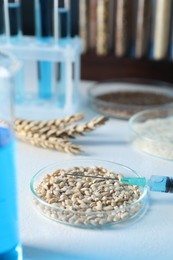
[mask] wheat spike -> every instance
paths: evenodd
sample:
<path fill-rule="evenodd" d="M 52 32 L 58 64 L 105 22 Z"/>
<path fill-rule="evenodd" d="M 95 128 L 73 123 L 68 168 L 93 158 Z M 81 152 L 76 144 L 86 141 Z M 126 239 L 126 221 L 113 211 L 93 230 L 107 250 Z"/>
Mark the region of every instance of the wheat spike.
<path fill-rule="evenodd" d="M 16 137 L 17 137 L 21 140 L 25 141 L 33 145 L 44 148 L 54 149 L 60 151 L 67 152 L 65 153 L 77 154 L 81 151 L 79 147 L 80 146 L 75 145 L 68 141 L 60 138 L 49 138 L 47 141 L 46 139 L 37 137 L 38 138 L 28 136 L 23 134 L 17 133 L 16 132 Z"/>
<path fill-rule="evenodd" d="M 21 128 L 17 128 L 15 132 L 17 137 L 22 140 L 31 143 L 31 144 L 45 148 L 50 148 L 65 152 L 70 153 L 76 154 L 80 152 L 80 147 L 71 143 L 66 140 L 68 138 L 74 138 L 82 135 L 86 132 L 90 132 L 94 130 L 98 127 L 104 124 L 108 119 L 104 116 L 100 116 L 100 117 L 93 118 L 92 120 L 87 123 L 79 125 L 75 125 L 66 129 L 59 129 L 55 128 L 55 124 L 51 124 L 48 128 L 48 126 L 40 128 L 36 131 L 30 128 L 27 131 L 25 127 Z M 65 120 L 69 122 L 70 122 L 75 119 L 70 119 L 70 117 L 69 117 Z M 23 125 L 27 125 L 26 121 L 24 122 L 23 120 Z M 44 124 L 39 123 L 39 127 Z"/>
<path fill-rule="evenodd" d="M 43 129 L 38 133 L 45 135 L 46 137 L 50 137 L 67 138 L 75 138 L 75 137 L 84 135 L 85 132 L 89 132 L 93 131 L 100 126 L 104 124 L 107 120 L 108 119 L 102 116 L 101 116 L 96 118 L 95 118 L 90 121 L 87 123 L 79 125 L 75 125 L 66 129 L 56 130 L 58 129 Z"/>
<path fill-rule="evenodd" d="M 77 113 L 79 114 L 76 114 L 64 117 L 64 118 L 52 120 L 44 121 L 32 121 L 20 119 L 16 119 L 14 125 L 15 130 L 18 131 L 23 131 L 21 130 L 28 131 L 37 132 L 37 131 L 42 129 L 43 128 L 49 129 L 52 128 L 60 129 L 64 128 L 68 125 L 75 122 L 80 120 L 84 118 L 84 115 L 81 113 Z"/>
<path fill-rule="evenodd" d="M 45 140 L 51 137 L 62 138 L 75 138 L 75 137 L 84 135 L 85 132 L 89 132 L 93 131 L 97 128 L 104 124 L 108 119 L 106 117 L 102 116 L 95 118 L 90 121 L 87 123 L 79 125 L 75 125 L 66 129 L 62 129 L 58 130 L 55 128 L 44 127 L 38 131 L 36 132 L 31 131 L 21 130 L 16 131 L 16 133 L 20 133 L 20 135 L 34 138 L 40 138 L 43 140 Z"/>
<path fill-rule="evenodd" d="M 55 136 L 59 136 L 61 138 L 76 138 L 74 137 L 85 135 L 83 134 L 87 132 L 91 132 L 93 131 L 97 128 L 104 124 L 107 120 L 107 118 L 106 118 L 102 116 L 95 118 L 90 121 L 87 123 L 79 125 L 77 125 L 67 128 L 69 129 L 60 130 L 58 135 Z"/>

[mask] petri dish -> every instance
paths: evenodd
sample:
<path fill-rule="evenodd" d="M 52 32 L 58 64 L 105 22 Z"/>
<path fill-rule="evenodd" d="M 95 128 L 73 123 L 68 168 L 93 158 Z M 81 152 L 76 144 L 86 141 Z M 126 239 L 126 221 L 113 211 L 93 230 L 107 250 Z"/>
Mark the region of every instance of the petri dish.
<path fill-rule="evenodd" d="M 129 79 L 125 78 L 113 81 L 113 80 L 102 82 L 98 82 L 93 85 L 89 90 L 88 95 L 90 104 L 93 109 L 107 116 L 126 120 L 138 112 L 148 109 L 155 108 L 169 104 L 173 104 L 173 90 L 168 83 L 154 81 L 134 78 Z"/>
<path fill-rule="evenodd" d="M 156 109 L 152 109 L 140 112 L 131 117 L 129 121 L 129 125 L 131 134 L 131 139 L 134 146 L 136 148 L 139 150 L 154 156 L 164 159 L 173 160 L 173 130 L 172 132 L 173 126 L 173 106 L 169 106 L 164 108 Z"/>
<path fill-rule="evenodd" d="M 137 177 L 141 176 L 131 169 L 123 165 L 116 163 L 102 160 L 88 159 L 75 160 L 76 159 L 68 161 L 55 163 L 44 168 L 34 175 L 30 183 L 30 187 L 34 204 L 36 208 L 41 214 L 50 219 L 57 222 L 77 227 L 88 228 L 92 228 L 117 224 L 128 222 L 132 220 L 136 220 L 142 217 L 146 211 L 148 203 L 147 194 L 147 187 L 140 187 L 128 185 L 120 186 L 122 187 L 117 186 L 116 173 L 129 177 Z M 50 188 L 53 182 L 50 176 L 55 175 L 60 168 L 64 170 L 56 178 L 56 184 L 58 188 L 58 191 L 53 193 L 52 197 L 50 199 L 56 198 L 56 204 L 53 200 L 48 202 L 45 198 L 45 192 L 42 184 L 46 182 Z M 82 177 L 76 175 L 82 172 L 81 168 L 86 169 L 92 169 L 89 174 L 93 177 L 85 177 L 86 173 L 84 170 Z M 72 169 L 75 169 L 74 176 L 64 176 L 64 172 L 71 172 Z M 78 193 L 80 190 L 80 199 L 76 198 L 76 186 L 78 189 Z M 122 195 L 123 190 L 126 190 L 126 197 L 120 196 L 120 193 Z M 66 191 L 71 192 L 72 196 L 65 196 Z M 97 170 L 103 168 L 107 170 L 103 172 Z M 106 180 L 102 177 L 111 177 L 112 178 Z M 135 194 L 133 200 L 131 196 L 133 193 Z M 75 185 L 71 184 L 75 181 Z M 68 183 L 68 185 L 64 185 L 64 183 Z M 98 206 L 102 204 L 101 208 Z M 47 183 L 47 177 L 49 178 Z M 94 183 L 96 187 L 94 188 Z M 111 188 L 111 193 L 109 193 Z"/>

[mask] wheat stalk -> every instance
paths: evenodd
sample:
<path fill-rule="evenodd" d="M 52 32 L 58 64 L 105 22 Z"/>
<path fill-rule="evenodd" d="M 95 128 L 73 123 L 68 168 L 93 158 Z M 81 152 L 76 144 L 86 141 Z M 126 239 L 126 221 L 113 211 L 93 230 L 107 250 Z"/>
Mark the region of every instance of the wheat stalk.
<path fill-rule="evenodd" d="M 97 128 L 105 124 L 105 123 L 108 119 L 102 116 L 95 118 L 90 121 L 87 123 L 79 125 L 75 125 L 66 129 L 58 130 L 57 132 L 53 133 L 53 131 L 49 130 L 51 131 L 47 132 L 47 136 L 55 136 L 61 138 L 75 138 L 75 137 L 84 135 L 87 132 L 91 132 L 95 130 Z"/>
<path fill-rule="evenodd" d="M 37 146 L 45 148 L 49 148 L 70 153 L 76 154 L 80 152 L 80 150 L 79 146 L 73 144 L 66 139 L 69 138 L 74 138 L 78 136 L 84 135 L 84 133 L 93 131 L 94 130 L 98 127 L 104 124 L 108 119 L 103 116 L 102 116 L 95 118 L 90 121 L 87 123 L 79 125 L 75 125 L 66 129 L 57 129 L 55 126 L 55 122 L 48 127 L 48 126 L 40 128 L 42 126 L 41 122 L 37 125 L 38 129 L 36 132 L 33 127 L 29 128 L 24 127 L 18 128 L 17 128 L 15 132 L 17 137 L 22 140 L 30 143 Z M 71 116 L 71 119 L 69 116 L 65 121 L 61 119 L 57 121 L 59 122 L 66 122 L 67 126 L 69 121 L 70 122 L 75 120 L 77 119 Z M 25 130 L 28 129 L 30 130 Z"/>
<path fill-rule="evenodd" d="M 15 131 L 19 132 L 20 131 L 27 131 L 36 132 L 42 129 L 43 128 L 47 129 L 47 130 L 51 128 L 61 129 L 66 127 L 68 125 L 75 122 L 80 120 L 84 118 L 84 116 L 82 113 L 78 113 L 78 114 L 67 116 L 61 119 L 57 119 L 45 121 L 32 121 L 20 119 L 16 119 L 14 125 Z"/>
<path fill-rule="evenodd" d="M 24 136 L 35 138 L 41 138 L 45 140 L 51 137 L 62 138 L 75 138 L 75 137 L 84 135 L 85 132 L 89 132 L 93 131 L 97 128 L 105 123 L 108 119 L 102 116 L 95 118 L 90 121 L 87 123 L 79 125 L 75 125 L 66 129 L 62 129 L 50 128 L 46 127 L 41 129 L 34 133 L 33 131 L 24 131 L 26 130 L 18 131 L 15 132 L 19 133 Z"/>
<path fill-rule="evenodd" d="M 65 153 L 77 154 L 81 151 L 79 146 L 75 145 L 68 141 L 60 138 L 53 138 L 45 139 L 41 137 L 32 137 L 25 135 L 24 135 L 21 133 L 16 133 L 16 135 L 19 139 L 27 142 L 33 145 L 44 148 L 54 149 L 60 151 L 67 152 Z"/>

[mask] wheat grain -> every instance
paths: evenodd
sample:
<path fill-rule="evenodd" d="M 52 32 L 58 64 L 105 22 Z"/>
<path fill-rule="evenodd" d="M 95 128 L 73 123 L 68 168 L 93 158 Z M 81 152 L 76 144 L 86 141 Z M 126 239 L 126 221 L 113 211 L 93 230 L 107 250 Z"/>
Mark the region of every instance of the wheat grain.
<path fill-rule="evenodd" d="M 102 116 L 95 118 L 90 121 L 87 123 L 79 125 L 75 125 L 66 129 L 58 129 L 58 130 L 55 128 L 44 127 L 36 132 L 34 133 L 33 131 L 17 130 L 17 132 L 18 132 L 24 136 L 39 138 L 46 139 L 50 137 L 65 138 L 75 138 L 75 137 L 84 135 L 85 132 L 89 132 L 93 131 L 97 128 L 104 124 L 107 120 L 107 118 L 106 118 Z"/>
<path fill-rule="evenodd" d="M 44 128 L 49 129 L 52 127 L 53 128 L 60 129 L 64 128 L 68 125 L 75 122 L 80 120 L 84 118 L 84 115 L 81 113 L 77 113 L 79 114 L 76 114 L 64 117 L 65 118 L 51 120 L 45 121 L 33 121 L 21 119 L 16 119 L 14 125 L 15 130 L 18 131 L 24 130 L 25 131 L 29 131 L 36 132 Z"/>
<path fill-rule="evenodd" d="M 74 137 L 85 135 L 83 134 L 87 132 L 91 132 L 93 131 L 97 128 L 103 125 L 107 120 L 107 118 L 106 118 L 102 116 L 95 118 L 90 121 L 87 123 L 79 125 L 75 125 L 66 129 L 57 131 L 56 134 L 57 137 L 66 138 L 76 138 Z M 47 134 L 50 136 L 55 135 L 53 132 L 48 132 Z"/>
<path fill-rule="evenodd" d="M 96 169 L 95 176 L 100 176 L 104 170 L 105 174 L 101 178 L 88 177 L 93 167 L 88 167 L 79 166 L 66 169 L 58 169 L 51 174 L 50 172 L 46 175 L 39 182 L 35 188 L 35 192 L 38 196 L 35 201 L 38 208 L 43 214 L 48 216 L 55 220 L 63 221 L 65 223 L 79 225 L 94 225 L 111 224 L 129 219 L 135 215 L 142 208 L 144 201 L 139 201 L 142 195 L 142 190 L 138 187 L 124 184 L 119 181 L 117 173 L 113 171 L 114 178 L 108 179 L 105 176 L 111 177 L 112 171 L 107 170 L 106 168 L 98 167 L 94 167 Z M 80 172 L 82 169 L 82 175 L 78 176 L 77 168 Z M 41 200 L 45 202 L 43 206 Z M 42 199 L 38 200 L 38 197 Z"/>
<path fill-rule="evenodd" d="M 30 143 L 33 145 L 45 148 L 49 148 L 70 153 L 76 154 L 80 152 L 79 146 L 73 144 L 66 139 L 70 138 L 74 138 L 78 136 L 84 135 L 84 133 L 94 131 L 98 127 L 104 124 L 108 119 L 103 116 L 101 116 L 93 119 L 87 123 L 79 125 L 75 125 L 70 127 L 62 129 L 58 127 L 63 124 L 67 125 L 72 122 L 79 120 L 84 115 L 80 114 L 75 115 L 71 116 L 65 118 L 54 121 L 37 121 L 37 123 L 33 121 L 20 120 L 16 120 L 15 124 L 16 126 L 15 131 L 16 135 L 19 139 Z M 57 129 L 56 126 L 54 126 L 57 125 Z"/>
<path fill-rule="evenodd" d="M 77 154 L 81 151 L 79 146 L 75 145 L 68 141 L 60 138 L 51 138 L 47 139 L 39 137 L 33 137 L 25 135 L 21 133 L 16 133 L 16 137 L 23 141 L 27 142 L 31 144 L 39 147 L 52 149 L 65 152 L 68 153 Z"/>

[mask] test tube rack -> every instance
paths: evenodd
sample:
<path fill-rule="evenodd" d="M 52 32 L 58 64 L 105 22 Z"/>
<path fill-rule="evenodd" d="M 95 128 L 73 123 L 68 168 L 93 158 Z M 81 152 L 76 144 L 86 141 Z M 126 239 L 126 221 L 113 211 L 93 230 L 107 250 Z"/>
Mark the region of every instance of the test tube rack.
<path fill-rule="evenodd" d="M 33 37 L 23 36 L 20 42 L 13 44 L 10 42 L 0 42 L 0 49 L 9 52 L 15 55 L 22 63 L 23 67 L 19 74 L 16 76 L 15 83 L 15 102 L 19 105 L 23 104 L 41 106 L 43 105 L 49 107 L 54 106 L 61 112 L 68 113 L 76 110 L 79 104 L 79 97 L 80 65 L 80 58 L 82 50 L 82 45 L 79 37 L 69 38 L 64 40 L 60 38 L 56 44 L 53 39 L 47 43 L 39 41 Z M 39 91 L 39 85 L 40 75 L 38 62 L 46 62 L 52 64 L 51 79 L 51 93 L 48 97 L 40 96 Z"/>

